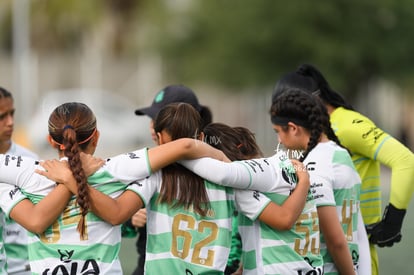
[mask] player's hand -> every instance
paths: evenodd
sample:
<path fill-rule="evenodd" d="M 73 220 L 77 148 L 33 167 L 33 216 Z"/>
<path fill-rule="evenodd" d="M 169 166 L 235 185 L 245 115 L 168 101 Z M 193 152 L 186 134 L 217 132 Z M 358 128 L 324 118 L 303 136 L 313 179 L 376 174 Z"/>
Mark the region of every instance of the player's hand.
<path fill-rule="evenodd" d="M 55 182 L 58 183 L 64 184 L 73 194 L 77 194 L 77 183 L 69 166 L 67 160 L 58 160 L 54 159 L 50 160 L 40 161 L 40 166 L 42 166 L 44 170 L 36 169 L 35 172 L 46 177 Z"/>
<path fill-rule="evenodd" d="M 383 219 L 379 222 L 375 224 L 367 226 L 367 233 L 370 234 L 369 240 L 371 244 L 375 244 L 381 247 L 385 246 L 390 247 L 394 245 L 394 243 L 400 242 L 402 237 L 401 233 L 401 229 L 403 221 L 406 211 L 405 209 L 399 209 L 395 208 L 391 203 L 386 208 L 384 212 Z"/>
<path fill-rule="evenodd" d="M 43 171 L 42 169 L 36 169 L 35 172 L 48 178 L 53 181 L 54 181 L 58 183 L 65 183 L 71 179 L 73 179 L 73 174 L 68 164 L 67 160 L 61 160 L 54 159 L 50 160 L 44 160 L 39 162 L 40 166 L 43 167 Z"/>
<path fill-rule="evenodd" d="M 80 159 L 82 163 L 82 167 L 84 171 L 86 176 L 89 176 L 96 172 L 97 170 L 105 164 L 105 162 L 103 159 L 95 157 L 93 155 L 80 152 Z"/>
<path fill-rule="evenodd" d="M 146 222 L 146 215 L 147 213 L 145 208 L 140 208 L 131 218 L 131 224 L 136 227 L 141 227 L 145 226 Z"/>
<path fill-rule="evenodd" d="M 296 174 L 298 178 L 298 182 L 300 182 L 303 184 L 307 184 L 309 189 L 310 180 L 309 179 L 309 174 L 304 164 L 298 160 L 294 159 L 290 159 L 291 162 L 294 167 Z"/>

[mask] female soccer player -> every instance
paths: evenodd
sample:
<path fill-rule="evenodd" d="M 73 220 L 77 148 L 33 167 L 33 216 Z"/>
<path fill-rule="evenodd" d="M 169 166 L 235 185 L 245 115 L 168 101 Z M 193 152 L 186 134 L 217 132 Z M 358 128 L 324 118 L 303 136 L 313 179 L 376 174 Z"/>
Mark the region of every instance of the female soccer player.
<path fill-rule="evenodd" d="M 277 98 L 280 92 L 288 88 L 299 88 L 320 98 L 327 109 L 330 116 L 331 125 L 342 144 L 350 151 L 353 162 L 361 178 L 361 212 L 363 216 L 364 223 L 369 230 L 370 251 L 372 266 L 372 274 L 377 275 L 379 266 L 375 245 L 381 247 L 393 245 L 401 240 L 401 230 L 406 211 L 413 194 L 414 187 L 412 183 L 414 178 L 414 156 L 413 152 L 388 133 L 381 129 L 370 119 L 357 111 L 337 92 L 331 87 L 323 75 L 315 66 L 308 64 L 301 64 L 296 71 L 285 74 L 277 83 L 274 90 L 273 98 Z M 381 218 L 382 205 L 380 163 L 390 168 L 392 173 L 389 203 Z"/>
<path fill-rule="evenodd" d="M 306 234 L 301 236 L 296 231 L 295 227 L 290 224 L 285 227 L 278 227 L 270 228 L 267 223 L 262 217 L 263 213 L 260 207 L 257 207 L 255 200 L 245 201 L 238 206 L 239 212 L 238 219 L 241 238 L 242 252 L 242 261 L 239 268 L 235 274 L 279 274 L 286 274 L 302 272 L 303 274 L 318 272 L 322 272 L 322 270 L 317 268 L 317 264 L 318 260 L 322 262 L 319 252 L 314 249 L 314 255 L 310 253 L 299 253 L 299 246 L 294 250 L 294 243 L 305 242 L 307 238 Z M 213 146 L 221 150 L 233 161 L 262 157 L 263 154 L 257 144 L 253 133 L 248 129 L 244 127 L 233 127 L 220 123 L 211 123 L 205 127 L 203 131 L 205 135 L 204 140 Z M 316 213 L 316 208 L 310 203 L 307 204 L 308 210 L 303 211 L 295 223 L 301 224 L 302 228 L 306 228 L 307 221 L 305 219 L 310 208 Z M 280 193 L 266 192 L 264 194 L 280 205 L 287 197 L 285 192 Z M 312 229 L 317 231 L 318 218 L 314 214 L 311 221 L 308 225 L 312 225 Z M 245 215 L 245 211 L 259 214 L 251 215 Z M 318 233 L 313 232 L 312 237 L 316 237 Z M 272 253 L 272 251 L 284 251 L 279 253 Z M 314 266 L 308 264 L 312 262 Z M 278 186 L 275 190 L 282 187 Z M 305 243 L 303 247 L 307 247 Z"/>
<path fill-rule="evenodd" d="M 288 149 L 300 150 L 304 151 L 302 159 L 307 166 L 311 179 L 311 191 L 317 205 L 321 232 L 321 252 L 324 257 L 324 274 L 354 274 L 358 267 L 359 254 L 357 228 L 358 230 L 358 222 L 360 187 L 360 179 L 347 150 L 342 147 L 330 126 L 329 117 L 325 107 L 315 98 L 305 92 L 298 89 L 285 89 L 273 103 L 270 111 L 272 123 L 281 143 Z"/>

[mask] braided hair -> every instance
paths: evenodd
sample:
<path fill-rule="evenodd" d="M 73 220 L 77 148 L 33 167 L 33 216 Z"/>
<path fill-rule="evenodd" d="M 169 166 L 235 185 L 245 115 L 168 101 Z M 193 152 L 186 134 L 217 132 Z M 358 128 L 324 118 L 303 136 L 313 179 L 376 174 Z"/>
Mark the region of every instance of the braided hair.
<path fill-rule="evenodd" d="M 271 119 L 272 123 L 276 125 L 281 125 L 283 130 L 287 130 L 287 126 L 288 122 L 292 122 L 306 129 L 310 132 L 310 137 L 305 152 L 299 161 L 303 161 L 312 149 L 317 145 L 322 134 L 326 134 L 327 137 L 341 146 L 339 140 L 332 129 L 331 126 L 327 110 L 320 100 L 303 90 L 296 88 L 286 88 L 277 98 L 272 104 L 270 111 Z"/>
<path fill-rule="evenodd" d="M 49 117 L 48 128 L 49 134 L 56 144 L 56 149 L 60 150 L 68 159 L 68 163 L 73 175 L 77 182 L 78 192 L 76 199 L 77 204 L 80 206 L 81 216 L 77 229 L 80 234 L 82 240 L 87 239 L 86 224 L 86 216 L 90 207 L 89 193 L 87 186 L 87 178 L 82 166 L 80 158 L 80 151 L 85 150 L 96 131 L 96 119 L 91 109 L 86 104 L 75 102 L 65 103 L 55 108 Z"/>

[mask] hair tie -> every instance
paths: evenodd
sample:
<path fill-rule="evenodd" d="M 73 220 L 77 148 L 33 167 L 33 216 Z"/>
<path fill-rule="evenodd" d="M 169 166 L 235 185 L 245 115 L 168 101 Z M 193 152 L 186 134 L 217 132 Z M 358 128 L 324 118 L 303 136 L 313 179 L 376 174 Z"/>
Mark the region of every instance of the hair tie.
<path fill-rule="evenodd" d="M 78 144 L 82 144 L 87 142 L 92 139 L 95 134 L 97 131 L 97 129 L 95 128 L 90 136 L 84 140 L 80 142 L 78 142 Z"/>
<path fill-rule="evenodd" d="M 67 129 L 74 129 L 73 126 L 69 125 L 65 125 L 63 128 L 63 132 L 64 131 Z"/>
<path fill-rule="evenodd" d="M 89 137 L 82 141 L 78 142 L 78 144 L 83 144 L 87 142 L 92 139 L 96 132 L 97 132 L 97 128 L 94 128 L 94 129 L 92 133 Z M 67 149 L 66 148 L 63 144 L 56 141 L 52 138 L 57 145 L 59 145 L 59 149 L 63 151 L 63 150 Z M 66 125 L 64 128 L 64 130 L 69 128 L 73 129 L 74 128 L 70 125 Z"/>
<path fill-rule="evenodd" d="M 237 144 L 237 148 L 240 149 L 243 145 L 241 142 L 238 146 Z"/>

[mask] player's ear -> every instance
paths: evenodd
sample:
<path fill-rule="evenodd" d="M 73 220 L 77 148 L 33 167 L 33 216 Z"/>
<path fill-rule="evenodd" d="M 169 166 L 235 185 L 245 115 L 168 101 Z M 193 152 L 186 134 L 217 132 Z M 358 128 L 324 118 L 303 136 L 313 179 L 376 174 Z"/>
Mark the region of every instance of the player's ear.
<path fill-rule="evenodd" d="M 287 128 L 293 131 L 297 131 L 298 127 L 295 123 L 289 122 L 288 122 L 287 126 L 289 127 Z"/>
<path fill-rule="evenodd" d="M 96 131 L 93 138 L 91 139 L 93 140 L 91 140 L 94 147 L 97 147 L 98 141 L 100 136 L 100 132 L 101 131 L 97 130 Z"/>
<path fill-rule="evenodd" d="M 162 133 L 160 132 L 156 132 L 157 140 L 157 144 L 160 145 L 165 143 L 163 137 Z"/>
<path fill-rule="evenodd" d="M 204 141 L 205 136 L 204 132 L 201 132 L 198 136 L 198 140 Z"/>
<path fill-rule="evenodd" d="M 49 133 L 46 138 L 47 138 L 48 143 L 54 148 L 58 147 L 59 146 L 56 142 L 56 140 L 55 142 Z"/>

